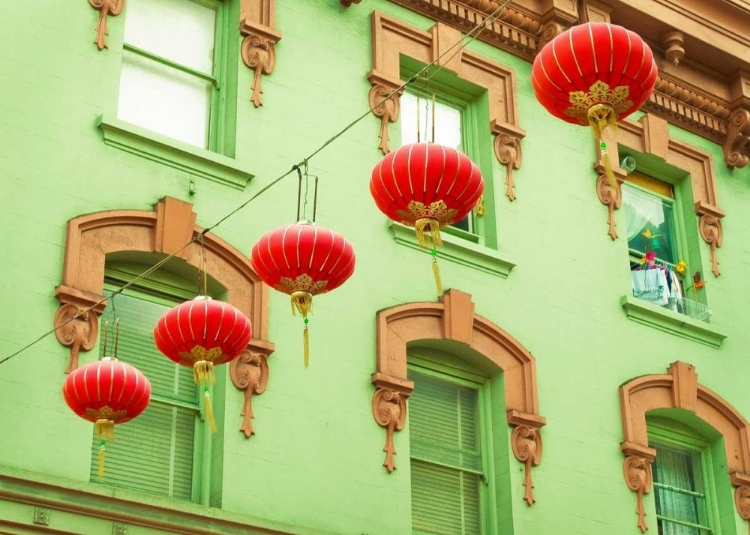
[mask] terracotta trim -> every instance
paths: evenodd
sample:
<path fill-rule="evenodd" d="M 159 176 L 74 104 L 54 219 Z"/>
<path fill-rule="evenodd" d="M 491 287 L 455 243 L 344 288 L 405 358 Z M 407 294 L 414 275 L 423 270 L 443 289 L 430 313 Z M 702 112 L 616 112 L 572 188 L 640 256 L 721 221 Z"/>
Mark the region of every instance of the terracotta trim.
<path fill-rule="evenodd" d="M 368 98 L 373 114 L 380 119 L 379 147 L 385 155 L 390 151 L 387 129 L 388 124 L 398 120 L 401 90 L 386 103 L 383 99 L 401 86 L 400 71 L 400 56 L 404 55 L 425 64 L 429 64 L 441 57 L 446 58 L 438 63 L 442 68 L 453 72 L 460 78 L 487 90 L 490 104 L 489 114 L 490 120 L 489 129 L 495 138 L 494 149 L 498 161 L 507 168 L 506 195 L 511 201 L 515 199 L 513 172 L 521 167 L 521 141 L 525 136 L 525 131 L 520 127 L 515 76 L 515 72 L 511 69 L 487 59 L 469 50 L 458 48 L 456 53 L 446 53 L 461 37 L 461 32 L 440 21 L 426 32 L 376 11 L 372 15 L 372 69 L 368 74 L 368 79 L 372 85 Z"/>
<path fill-rule="evenodd" d="M 108 34 L 107 20 L 108 16 L 117 16 L 121 13 L 124 6 L 124 0 L 87 0 L 92 8 L 100 11 L 98 22 L 96 27 L 97 37 L 94 42 L 100 51 L 107 47 L 106 37 Z"/>
<path fill-rule="evenodd" d="M 679 409 L 691 412 L 714 428 L 723 436 L 728 470 L 732 484 L 736 489 L 735 495 L 738 512 L 746 520 L 750 519 L 750 426 L 745 418 L 720 396 L 700 384 L 694 366 L 679 361 L 672 364 L 664 375 L 649 375 L 636 378 L 621 386 L 619 391 L 621 407 L 624 440 L 620 446 L 625 456 L 624 473 L 627 484 L 637 495 L 638 526 L 644 533 L 647 528 L 642 501 L 643 495 L 649 492 L 652 484 L 651 466 L 657 452 L 649 447 L 646 420 L 647 412 L 657 409 Z"/>
<path fill-rule="evenodd" d="M 395 469 L 393 439 L 394 432 L 403 429 L 408 408 L 405 402 L 415 387 L 407 375 L 407 345 L 424 340 L 452 340 L 472 349 L 502 370 L 505 387 L 505 401 L 508 424 L 514 428 L 511 438 L 511 448 L 515 456 L 525 467 L 525 499 L 530 506 L 534 502 L 532 474 L 531 468 L 542 461 L 542 441 L 540 430 L 545 424 L 545 419 L 539 415 L 535 365 L 535 359 L 523 346 L 492 322 L 474 313 L 471 295 L 452 289 L 442 295 L 440 303 L 422 302 L 405 304 L 380 311 L 376 317 L 377 335 L 376 372 L 371 377 L 376 389 L 373 399 L 373 414 L 378 424 L 386 429 L 386 458 L 384 465 L 390 473 Z"/>
<path fill-rule="evenodd" d="M 718 205 L 717 187 L 711 154 L 669 136 L 666 120 L 658 117 L 651 113 L 647 113 L 637 122 L 626 120 L 620 122 L 617 130 L 609 129 L 605 130 L 603 137 L 607 143 L 610 157 L 615 175 L 621 184 L 627 174 L 619 166 L 619 144 L 641 153 L 654 155 L 674 167 L 689 173 L 696 214 L 699 218 L 700 235 L 709 246 L 713 274 L 718 277 L 720 273 L 717 252 L 723 241 L 723 233 L 721 221 L 725 214 Z M 603 181 L 604 167 L 597 147 L 599 160 L 593 166 L 600 174 L 596 187 L 599 200 L 608 206 L 608 218 L 609 234 L 613 240 L 617 238 L 613 212 L 621 207 L 620 191 L 614 192 L 610 186 Z"/>
<path fill-rule="evenodd" d="M 246 66 L 254 72 L 251 101 L 256 108 L 262 106 L 262 90 L 261 76 L 271 74 L 274 70 L 276 61 L 275 45 L 281 40 L 281 33 L 275 29 L 275 0 L 241 0 L 240 13 L 240 34 L 245 36 L 241 46 L 241 56 Z"/>
<path fill-rule="evenodd" d="M 57 329 L 67 319 L 103 299 L 103 286 L 106 255 L 122 251 L 170 254 L 177 252 L 176 256 L 197 269 L 200 267 L 200 246 L 194 242 L 181 251 L 176 252 L 204 229 L 195 225 L 196 215 L 192 210 L 192 204 L 166 196 L 154 206 L 154 211 L 121 210 L 100 212 L 76 217 L 68 222 L 62 281 L 54 293 L 61 305 L 55 316 L 54 324 Z M 216 235 L 209 233 L 204 238 L 208 275 L 226 289 L 229 303 L 241 310 L 252 321 L 254 333 L 246 354 L 240 357 L 241 363 L 235 363 L 232 379 L 236 387 L 246 391 L 242 414 L 245 418 L 241 430 L 248 436 L 252 435 L 250 396 L 262 393 L 269 372 L 264 360 L 274 351 L 274 345 L 267 340 L 268 332 L 267 318 L 268 290 L 251 268 L 249 259 Z M 85 315 L 56 331 L 59 342 L 71 349 L 67 373 L 77 366 L 77 352 L 91 350 L 96 342 L 99 318 L 107 304 L 101 304 Z M 259 375 L 253 370 L 244 370 L 245 365 L 260 367 L 265 371 Z"/>

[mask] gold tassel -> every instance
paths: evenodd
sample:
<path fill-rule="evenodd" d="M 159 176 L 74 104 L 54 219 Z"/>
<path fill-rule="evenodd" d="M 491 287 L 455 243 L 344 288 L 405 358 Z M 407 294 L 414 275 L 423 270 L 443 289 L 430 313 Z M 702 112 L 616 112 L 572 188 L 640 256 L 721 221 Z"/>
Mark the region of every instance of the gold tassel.
<path fill-rule="evenodd" d="M 298 312 L 302 317 L 306 318 L 311 311 L 313 297 L 311 293 L 306 291 L 296 291 L 291 294 L 292 311 L 294 316 Z"/>
<path fill-rule="evenodd" d="M 95 421 L 95 427 L 97 432 L 97 436 L 103 440 L 107 440 L 113 443 L 114 439 L 114 421 L 109 419 L 102 418 Z"/>
<path fill-rule="evenodd" d="M 101 479 L 104 477 L 105 471 L 105 440 L 101 440 L 98 456 L 98 478 Z"/>
<path fill-rule="evenodd" d="M 204 388 L 204 406 L 206 419 L 210 427 L 212 433 L 215 433 L 217 430 L 212 404 L 208 388 Z"/>
<path fill-rule="evenodd" d="M 444 292 L 440 275 L 439 266 L 437 260 L 437 251 L 433 249 L 433 253 L 432 265 L 433 273 L 435 280 L 438 296 L 442 296 Z"/>
<path fill-rule="evenodd" d="M 215 376 L 213 370 L 213 364 L 211 361 L 201 360 L 195 362 L 193 366 L 194 374 L 194 380 L 195 384 L 203 386 L 211 385 L 215 383 Z"/>
<path fill-rule="evenodd" d="M 309 338 L 308 323 L 308 319 L 306 318 L 304 319 L 303 342 L 304 360 L 304 364 L 305 368 L 309 368 Z"/>
<path fill-rule="evenodd" d="M 443 244 L 440 234 L 440 226 L 437 220 L 429 218 L 420 218 L 415 223 L 415 229 L 418 242 L 420 247 L 425 248 L 427 240 L 426 232 L 429 232 L 434 247 L 441 247 Z"/>
<path fill-rule="evenodd" d="M 617 117 L 612 107 L 604 104 L 598 104 L 590 108 L 588 112 L 588 119 L 596 140 L 599 145 L 602 162 L 609 185 L 616 190 L 618 189 L 618 184 L 613 172 L 607 149 L 606 143 L 601 139 L 603 131 L 608 127 L 617 128 Z"/>

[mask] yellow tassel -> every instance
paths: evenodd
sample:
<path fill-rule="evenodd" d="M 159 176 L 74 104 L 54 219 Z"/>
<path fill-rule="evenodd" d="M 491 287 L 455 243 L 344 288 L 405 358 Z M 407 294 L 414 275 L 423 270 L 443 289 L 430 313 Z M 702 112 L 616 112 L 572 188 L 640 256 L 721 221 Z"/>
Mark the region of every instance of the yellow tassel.
<path fill-rule="evenodd" d="M 600 150 L 602 162 L 604 166 L 605 174 L 608 180 L 609 185 L 617 192 L 618 184 L 616 178 L 614 174 L 608 154 L 606 143 L 600 141 Z"/>
<path fill-rule="evenodd" d="M 194 374 L 194 383 L 201 386 L 208 386 L 215 383 L 215 376 L 213 370 L 213 363 L 209 361 L 201 360 L 195 362 L 193 366 Z"/>
<path fill-rule="evenodd" d="M 217 430 L 212 404 L 208 389 L 204 389 L 204 405 L 205 415 L 212 433 L 215 433 Z"/>
<path fill-rule="evenodd" d="M 303 342 L 304 360 L 304 364 L 305 368 L 309 368 L 309 333 L 307 323 L 305 323 L 303 334 Z"/>
<path fill-rule="evenodd" d="M 306 291 L 296 291 L 291 294 L 292 311 L 295 316 L 297 311 L 302 317 L 306 317 L 311 311 L 313 297 L 311 293 Z"/>
<path fill-rule="evenodd" d="M 109 419 L 97 419 L 95 423 L 95 428 L 97 432 L 97 436 L 103 440 L 114 441 L 114 421 Z"/>
<path fill-rule="evenodd" d="M 420 247 L 425 248 L 427 243 L 427 239 L 426 232 L 429 232 L 434 247 L 441 247 L 443 244 L 440 234 L 440 226 L 437 220 L 429 218 L 420 218 L 415 223 L 415 231 Z"/>
<path fill-rule="evenodd" d="M 105 442 L 103 439 L 100 444 L 98 455 L 98 478 L 101 479 L 104 477 L 105 471 Z"/>
<path fill-rule="evenodd" d="M 607 149 L 606 143 L 601 140 L 603 131 L 608 127 L 617 128 L 617 117 L 612 107 L 604 104 L 598 104 L 590 108 L 588 112 L 588 119 L 596 140 L 599 144 L 601 157 L 605 172 L 610 186 L 616 190 L 618 189 L 618 184 L 613 172 Z"/>
<path fill-rule="evenodd" d="M 435 280 L 438 296 L 442 296 L 444 292 L 440 275 L 439 266 L 437 260 L 436 251 L 433 250 L 434 254 L 433 253 L 432 265 L 433 273 Z"/>

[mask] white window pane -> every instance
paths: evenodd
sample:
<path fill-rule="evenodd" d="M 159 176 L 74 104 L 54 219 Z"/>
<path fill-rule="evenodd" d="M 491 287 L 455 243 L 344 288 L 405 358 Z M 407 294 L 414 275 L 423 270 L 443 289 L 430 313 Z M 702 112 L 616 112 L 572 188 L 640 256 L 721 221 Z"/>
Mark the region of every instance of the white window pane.
<path fill-rule="evenodd" d="M 121 76 L 118 109 L 118 118 L 153 131 L 196 146 L 207 148 L 207 143 L 212 85 L 208 82 L 129 52 L 125 52 Z"/>
<path fill-rule="evenodd" d="M 213 74 L 213 56 L 216 10 L 190 0 L 128 0 L 126 9 L 125 38 L 126 43 L 145 50 L 207 74 Z"/>
<path fill-rule="evenodd" d="M 431 97 L 420 97 L 418 102 L 417 96 L 410 93 L 404 93 L 401 98 L 401 124 L 402 144 L 416 143 L 418 139 L 423 142 L 432 140 L 432 126 L 433 118 Z M 457 149 L 462 150 L 461 123 L 461 111 L 446 104 L 436 101 L 435 106 L 435 137 L 434 142 Z M 417 121 L 417 108 L 419 108 L 419 125 Z"/>

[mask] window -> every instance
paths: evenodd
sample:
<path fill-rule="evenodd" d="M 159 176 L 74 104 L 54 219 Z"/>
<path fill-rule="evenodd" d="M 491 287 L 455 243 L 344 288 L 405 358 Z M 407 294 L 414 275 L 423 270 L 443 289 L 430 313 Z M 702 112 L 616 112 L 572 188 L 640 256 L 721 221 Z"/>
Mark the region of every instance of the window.
<path fill-rule="evenodd" d="M 208 433 L 201 421 L 202 417 L 198 394 L 191 369 L 174 363 L 159 352 L 153 343 L 153 328 L 159 318 L 173 306 L 185 299 L 187 295 L 171 295 L 162 293 L 155 283 L 146 282 L 142 288 L 126 290 L 111 301 L 103 320 L 109 320 L 109 354 L 113 354 L 113 318 L 119 318 L 118 358 L 140 369 L 152 384 L 152 400 L 143 415 L 115 428 L 115 442 L 107 446 L 106 468 L 104 477 L 99 479 L 97 473 L 98 438 L 94 432 L 91 469 L 91 481 L 194 501 L 205 501 L 198 484 L 203 476 L 203 460 L 209 458 L 210 440 L 206 438 Z M 121 280 L 111 278 L 113 270 L 108 270 L 105 289 L 108 295 L 120 286 Z"/>
<path fill-rule="evenodd" d="M 409 421 L 411 452 L 412 531 L 418 534 L 469 535 L 482 533 L 485 471 L 482 454 L 481 385 L 427 369 L 410 367 L 409 377 L 416 384 L 409 400 Z"/>
<path fill-rule="evenodd" d="M 220 47 L 221 40 L 216 28 L 221 28 L 222 12 L 220 2 L 213 0 L 127 0 L 123 57 L 117 118 L 198 147 L 216 150 L 221 142 L 218 138 L 218 122 Z"/>
<path fill-rule="evenodd" d="M 657 450 L 656 457 L 652 467 L 655 504 L 658 530 L 658 535 L 707 535 L 719 533 L 714 512 L 716 506 L 714 499 L 711 455 L 709 445 L 685 427 L 663 419 L 657 426 L 649 422 L 649 445 Z"/>

